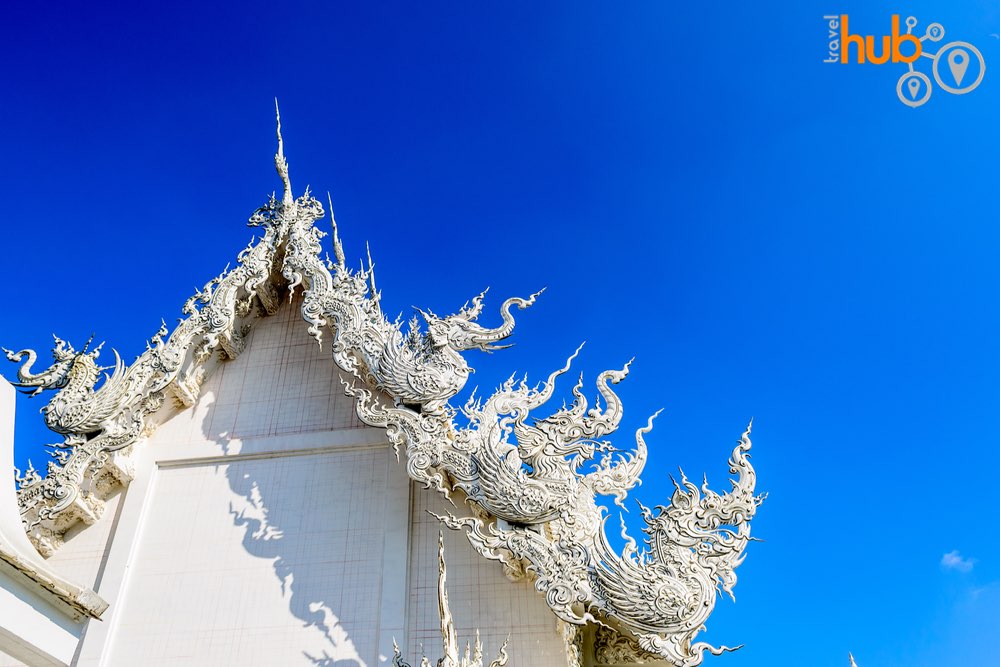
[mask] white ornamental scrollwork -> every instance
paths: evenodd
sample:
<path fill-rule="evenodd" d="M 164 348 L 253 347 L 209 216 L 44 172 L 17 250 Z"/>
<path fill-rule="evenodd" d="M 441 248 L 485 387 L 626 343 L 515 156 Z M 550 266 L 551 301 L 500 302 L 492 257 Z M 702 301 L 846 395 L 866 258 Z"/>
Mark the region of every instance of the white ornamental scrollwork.
<path fill-rule="evenodd" d="M 572 404 L 538 417 L 577 353 L 536 387 L 510 379 L 488 397 L 451 405 L 472 371 L 462 353 L 500 349 L 515 327 L 513 310 L 532 306 L 539 294 L 506 300 L 499 309 L 501 323 L 492 328 L 478 322 L 485 309 L 485 291 L 453 315 L 442 317 L 425 310 L 407 324 L 388 320 L 381 310 L 372 261 L 358 271 L 348 269 L 331 207 L 333 261 L 325 255 L 317 222 L 325 216 L 322 205 L 308 193 L 294 199 L 281 137 L 279 116 L 276 165 L 284 190 L 252 214 L 249 224 L 264 231 L 238 255 L 237 264 L 211 280 L 184 304 L 179 325 L 171 332 L 163 325 L 134 363 L 126 366 L 115 352 L 114 365 L 104 370 L 96 363 L 102 347 L 78 351 L 57 337 L 50 368 L 34 373 L 35 352 L 4 350 L 10 360 L 22 363 L 17 383 L 34 395 L 46 389 L 57 392 L 43 411 L 48 427 L 64 436 L 44 479 L 33 473 L 19 478 L 19 501 L 26 526 L 41 551 L 56 549 L 69 515 L 90 522 L 102 505 L 93 493 L 93 477 L 114 466 L 115 478 L 127 483 L 127 466 L 115 464 L 114 452 L 125 451 L 151 427 L 146 421 L 171 395 L 180 406 L 196 402 L 207 360 L 215 351 L 230 359 L 241 353 L 254 318 L 275 313 L 281 297 L 302 294 L 301 313 L 310 334 L 351 378 L 344 384 L 363 423 L 384 429 L 412 479 L 449 497 L 463 496 L 474 510 L 471 518 L 439 517 L 448 527 L 465 530 L 472 546 L 484 557 L 502 563 L 508 574 L 529 576 L 556 616 L 567 624 L 607 626 L 645 652 L 679 667 L 700 665 L 705 654 L 731 650 L 695 641 L 722 590 L 731 595 L 750 535 L 750 522 L 763 497 L 756 495 L 749 426 L 731 455 L 732 489 L 721 495 L 682 476 L 667 507 L 641 508 L 646 546 L 642 551 L 622 529 L 627 547 L 619 554 L 606 540 L 604 511 L 596 497 L 609 495 L 619 506 L 638 483 L 647 459 L 646 437 L 654 418 L 636 432 L 634 449 L 619 452 L 607 438 L 619 428 L 624 408 L 613 387 L 626 378 L 630 365 L 600 374 L 595 382 L 599 399 L 591 405 L 580 381 L 574 386 Z M 101 383 L 101 370 L 113 372 Z"/>

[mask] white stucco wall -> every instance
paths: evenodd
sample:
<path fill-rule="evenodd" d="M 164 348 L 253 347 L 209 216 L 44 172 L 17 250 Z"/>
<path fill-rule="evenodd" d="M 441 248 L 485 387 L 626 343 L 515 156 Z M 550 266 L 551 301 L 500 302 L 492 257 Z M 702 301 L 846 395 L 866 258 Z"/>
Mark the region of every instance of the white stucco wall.
<path fill-rule="evenodd" d="M 161 469 L 156 480 L 109 661 L 110 665 L 309 665 L 338 664 L 377 665 L 380 587 L 383 573 L 382 545 L 386 511 L 388 457 L 386 447 L 324 454 L 236 461 L 227 464 L 189 465 Z"/>

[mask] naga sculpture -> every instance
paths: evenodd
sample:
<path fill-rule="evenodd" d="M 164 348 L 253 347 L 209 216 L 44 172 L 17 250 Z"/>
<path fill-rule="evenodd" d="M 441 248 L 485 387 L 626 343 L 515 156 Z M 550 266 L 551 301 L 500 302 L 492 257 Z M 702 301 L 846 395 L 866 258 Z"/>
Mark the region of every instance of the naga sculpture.
<path fill-rule="evenodd" d="M 318 223 L 325 215 L 322 205 L 308 193 L 294 199 L 278 120 L 276 165 L 283 187 L 282 199 L 272 198 L 252 215 L 249 223 L 264 233 L 239 254 L 237 265 L 210 281 L 184 304 L 181 321 L 171 333 L 164 325 L 133 364 L 126 366 L 116 354 L 112 374 L 100 384 L 99 347 L 78 352 L 57 337 L 53 365 L 41 373 L 32 373 L 33 351 L 5 352 L 12 361 L 26 360 L 18 373 L 19 385 L 34 394 L 49 388 L 57 393 L 43 411 L 47 425 L 66 438 L 56 448 L 46 476 L 20 477 L 19 502 L 27 531 L 43 554 L 59 547 L 59 534 L 77 520 L 92 522 L 101 512 L 100 484 L 129 479 L 127 456 L 118 456 L 156 426 L 156 416 L 168 395 L 183 406 L 193 405 L 214 351 L 232 359 L 242 351 L 253 316 L 275 313 L 283 294 L 302 293 L 301 312 L 310 333 L 351 379 L 344 384 L 363 423 L 384 429 L 398 456 L 403 453 L 410 478 L 451 498 L 463 498 L 472 508 L 472 517 L 438 516 L 447 527 L 465 530 L 473 547 L 486 558 L 501 562 L 508 576 L 529 578 L 558 618 L 573 627 L 594 623 L 622 638 L 644 658 L 665 660 L 679 667 L 699 666 L 705 654 L 732 650 L 695 641 L 722 590 L 731 595 L 750 535 L 749 523 L 763 497 L 756 495 L 749 426 L 731 455 L 732 489 L 721 495 L 682 476 L 667 507 L 641 508 L 647 547 L 641 551 L 622 528 L 627 547 L 619 554 L 606 539 L 604 510 L 596 497 L 610 495 L 619 506 L 638 483 L 647 458 L 645 439 L 654 420 L 636 432 L 634 450 L 620 453 L 607 439 L 619 426 L 624 409 L 613 387 L 627 377 L 629 365 L 597 377 L 598 402 L 591 407 L 580 381 L 573 387 L 573 403 L 540 418 L 535 413 L 552 397 L 557 380 L 569 370 L 573 357 L 536 387 L 512 378 L 485 400 L 473 398 L 458 408 L 451 403 L 472 372 L 462 352 L 499 349 L 515 328 L 512 310 L 530 307 L 539 294 L 506 300 L 500 308 L 501 324 L 493 329 L 479 324 L 485 292 L 447 318 L 423 311 L 406 326 L 383 315 L 371 260 L 357 272 L 347 268 L 331 207 L 333 261 L 324 254 Z"/>

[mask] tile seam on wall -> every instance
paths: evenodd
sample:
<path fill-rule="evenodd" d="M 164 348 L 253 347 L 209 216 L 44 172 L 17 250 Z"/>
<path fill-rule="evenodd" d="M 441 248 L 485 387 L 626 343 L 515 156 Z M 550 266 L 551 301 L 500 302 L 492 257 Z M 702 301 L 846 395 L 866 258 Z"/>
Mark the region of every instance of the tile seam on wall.
<path fill-rule="evenodd" d="M 328 454 L 333 453 L 351 453 L 390 448 L 389 442 L 383 441 L 378 443 L 355 445 L 338 445 L 315 448 L 307 448 L 238 454 L 156 461 L 156 466 L 160 469 L 168 469 L 199 466 L 224 464 L 239 461 L 267 459 Z"/>

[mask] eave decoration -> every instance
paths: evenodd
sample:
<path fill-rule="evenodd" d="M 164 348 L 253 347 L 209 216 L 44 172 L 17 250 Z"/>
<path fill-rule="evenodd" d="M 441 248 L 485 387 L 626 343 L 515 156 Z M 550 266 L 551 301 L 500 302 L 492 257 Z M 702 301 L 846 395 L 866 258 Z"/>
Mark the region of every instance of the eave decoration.
<path fill-rule="evenodd" d="M 538 417 L 573 358 L 537 386 L 509 380 L 487 398 L 451 404 L 471 373 L 463 352 L 496 350 L 514 332 L 513 310 L 530 307 L 539 295 L 508 298 L 500 307 L 501 324 L 493 328 L 480 324 L 485 292 L 451 316 L 422 312 L 405 326 L 384 316 L 371 262 L 356 271 L 348 268 L 331 209 L 333 260 L 323 254 L 323 205 L 307 192 L 294 199 L 282 142 L 279 115 L 276 166 L 284 191 L 251 214 L 249 225 L 262 231 L 239 255 L 236 262 L 187 300 L 176 328 L 161 327 L 135 362 L 127 366 L 115 351 L 111 367 L 98 366 L 102 346 L 76 348 L 57 337 L 51 367 L 34 373 L 35 352 L 3 350 L 10 361 L 21 362 L 17 384 L 34 395 L 49 389 L 56 393 L 42 411 L 47 426 L 62 436 L 44 478 L 33 470 L 18 476 L 20 510 L 29 536 L 44 555 L 59 547 L 61 534 L 79 520 L 92 524 L 100 515 L 106 490 L 131 479 L 128 450 L 155 427 L 165 401 L 192 406 L 212 357 L 238 357 L 253 319 L 275 312 L 283 295 L 302 294 L 301 313 L 311 336 L 328 349 L 337 365 L 352 379 L 345 386 L 363 423 L 384 429 L 397 454 L 403 453 L 410 478 L 451 498 L 463 498 L 473 508 L 472 517 L 439 516 L 444 525 L 464 532 L 482 557 L 501 562 L 508 576 L 530 579 L 556 616 L 569 625 L 597 624 L 637 647 L 648 657 L 683 667 L 700 665 L 705 654 L 733 650 L 694 641 L 713 609 L 720 590 L 732 595 L 736 569 L 750 540 L 750 522 L 763 497 L 756 495 L 749 426 L 729 458 L 732 489 L 721 494 L 681 477 L 667 506 L 641 509 L 646 543 L 642 549 L 622 530 L 627 545 L 620 554 L 609 543 L 598 495 L 611 496 L 619 506 L 638 483 L 647 458 L 646 437 L 654 419 L 635 433 L 635 449 L 623 454 L 604 439 L 618 428 L 624 409 L 613 387 L 627 377 L 629 366 L 600 374 L 595 385 L 601 400 L 591 406 L 580 382 L 573 388 L 573 404 Z"/>

